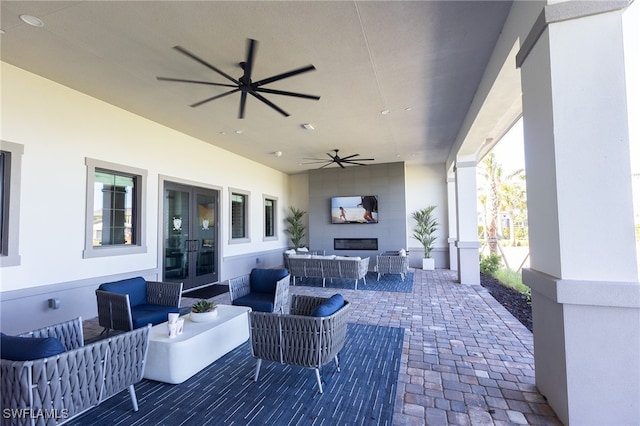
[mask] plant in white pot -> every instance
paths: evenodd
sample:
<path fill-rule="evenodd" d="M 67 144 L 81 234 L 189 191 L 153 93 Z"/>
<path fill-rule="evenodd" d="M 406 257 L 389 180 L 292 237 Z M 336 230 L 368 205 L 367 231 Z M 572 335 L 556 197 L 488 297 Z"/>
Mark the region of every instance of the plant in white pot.
<path fill-rule="evenodd" d="M 288 233 L 295 250 L 302 247 L 302 241 L 305 235 L 305 227 L 303 223 L 302 219 L 306 212 L 300 209 L 290 206 L 290 210 L 291 214 L 286 218 L 287 226 L 284 232 Z"/>
<path fill-rule="evenodd" d="M 435 260 L 430 256 L 433 249 L 436 238 L 435 234 L 439 225 L 433 213 L 436 207 L 434 204 L 423 209 L 412 212 L 412 218 L 417 222 L 412 234 L 413 238 L 420 242 L 422 245 L 424 250 L 423 267 L 424 270 L 431 270 L 435 269 Z"/>
<path fill-rule="evenodd" d="M 217 306 L 214 302 L 204 299 L 199 300 L 199 301 L 192 305 L 190 315 L 191 320 L 194 322 L 205 322 L 210 321 L 217 317 Z"/>

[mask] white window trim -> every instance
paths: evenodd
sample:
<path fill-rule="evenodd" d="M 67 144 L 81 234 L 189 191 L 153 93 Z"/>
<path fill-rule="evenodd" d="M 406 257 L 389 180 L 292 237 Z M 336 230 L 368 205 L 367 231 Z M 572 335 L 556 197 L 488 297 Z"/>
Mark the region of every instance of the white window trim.
<path fill-rule="evenodd" d="M 19 239 L 20 199 L 22 158 L 24 153 L 24 145 L 1 140 L 0 143 L 0 150 L 11 153 L 11 160 L 9 166 L 9 184 L 8 207 L 7 211 L 8 217 L 7 237 L 8 239 L 7 254 L 0 256 L 0 267 L 4 267 L 17 266 L 21 264 L 21 258 L 19 252 Z"/>
<path fill-rule="evenodd" d="M 278 212 L 279 206 L 278 197 L 273 196 L 265 194 L 263 194 L 263 204 L 262 202 L 263 209 L 262 213 L 263 217 L 263 241 L 276 241 L 279 239 L 278 237 L 279 225 L 278 227 L 279 219 L 278 221 L 279 216 Z M 266 236 L 266 228 L 265 224 L 266 220 L 264 209 L 265 204 L 266 200 L 270 200 L 274 202 L 274 207 L 273 211 L 274 217 L 273 219 L 274 223 L 274 236 Z"/>
<path fill-rule="evenodd" d="M 249 243 L 251 242 L 250 235 L 250 191 L 243 190 L 235 188 L 229 188 L 229 205 L 228 209 L 229 213 L 229 244 L 238 244 Z M 245 214 L 245 237 L 241 238 L 233 238 L 232 221 L 232 197 L 234 194 L 243 195 L 246 197 Z"/>
<path fill-rule="evenodd" d="M 83 258 L 92 258 L 147 253 L 146 240 L 146 217 L 147 171 L 145 170 L 90 158 L 86 158 L 85 162 L 87 169 L 87 175 L 85 236 L 85 248 L 83 252 Z M 136 233 L 136 244 L 127 246 L 120 245 L 116 246 L 94 247 L 92 238 L 93 236 L 93 216 L 94 206 L 93 198 L 96 169 L 103 169 L 115 172 L 136 175 L 140 177 L 136 198 L 138 203 L 136 220 L 137 226 Z"/>

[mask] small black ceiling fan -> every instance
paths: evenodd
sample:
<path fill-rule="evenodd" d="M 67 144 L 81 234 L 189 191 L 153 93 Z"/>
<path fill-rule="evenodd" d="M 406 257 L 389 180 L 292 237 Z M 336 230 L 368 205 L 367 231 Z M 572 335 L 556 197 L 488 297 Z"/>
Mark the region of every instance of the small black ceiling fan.
<path fill-rule="evenodd" d="M 328 153 L 325 154 L 331 159 L 329 160 L 317 158 L 303 158 L 309 160 L 315 160 L 315 161 L 304 163 L 302 164 L 308 164 L 327 163 L 319 168 L 324 168 L 334 163 L 339 165 L 341 168 L 345 168 L 345 164 L 350 165 L 356 165 L 365 166 L 368 164 L 361 163 L 358 161 L 373 161 L 376 159 L 370 158 L 354 158 L 361 154 L 354 154 L 344 157 L 340 157 L 338 154 L 339 150 L 334 148 L 334 154 Z"/>
<path fill-rule="evenodd" d="M 239 119 L 244 118 L 247 95 L 248 93 L 258 99 L 285 116 L 289 116 L 289 114 L 260 94 L 260 92 L 272 94 L 290 96 L 315 100 L 320 100 L 319 96 L 265 88 L 261 86 L 283 79 L 307 72 L 315 70 L 314 66 L 310 65 L 253 82 L 251 78 L 258 41 L 251 39 L 247 39 L 247 48 L 246 61 L 238 64 L 244 71 L 243 75 L 236 79 L 183 48 L 179 46 L 174 46 L 174 49 L 200 63 L 233 83 L 229 84 L 158 76 L 157 80 L 218 86 L 232 88 L 232 90 L 211 97 L 195 103 L 189 106 L 196 107 L 206 103 L 232 94 L 237 92 L 241 92 L 239 112 Z"/>

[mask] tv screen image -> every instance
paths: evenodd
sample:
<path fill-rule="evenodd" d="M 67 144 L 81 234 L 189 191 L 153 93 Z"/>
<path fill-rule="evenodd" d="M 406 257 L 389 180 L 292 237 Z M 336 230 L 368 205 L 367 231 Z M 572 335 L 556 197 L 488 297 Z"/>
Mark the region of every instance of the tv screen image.
<path fill-rule="evenodd" d="M 331 198 L 331 224 L 361 224 L 378 223 L 378 196 L 374 195 L 366 195 L 364 196 L 340 196 Z"/>

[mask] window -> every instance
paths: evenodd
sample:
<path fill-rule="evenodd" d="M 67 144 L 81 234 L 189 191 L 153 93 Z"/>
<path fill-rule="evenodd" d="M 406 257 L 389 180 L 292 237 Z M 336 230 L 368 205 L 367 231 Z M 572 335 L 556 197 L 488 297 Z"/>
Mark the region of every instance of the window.
<path fill-rule="evenodd" d="M 143 190 L 145 185 L 146 171 L 99 161 L 87 159 L 87 192 L 88 196 L 87 205 L 86 232 L 84 258 L 146 252 L 142 223 L 144 204 Z"/>
<path fill-rule="evenodd" d="M 244 191 L 232 190 L 231 189 L 230 194 L 231 213 L 230 211 L 231 223 L 231 242 L 249 242 L 248 210 L 249 212 L 248 205 L 249 193 Z"/>
<path fill-rule="evenodd" d="M 23 153 L 24 149 L 22 145 L 1 140 L 0 159 L 0 267 L 20 265 L 19 246 L 19 221 L 21 166 Z"/>
<path fill-rule="evenodd" d="M 277 231 L 276 226 L 277 221 L 276 217 L 277 207 L 277 200 L 275 197 L 263 196 L 264 206 L 264 240 L 278 240 L 276 235 Z"/>

